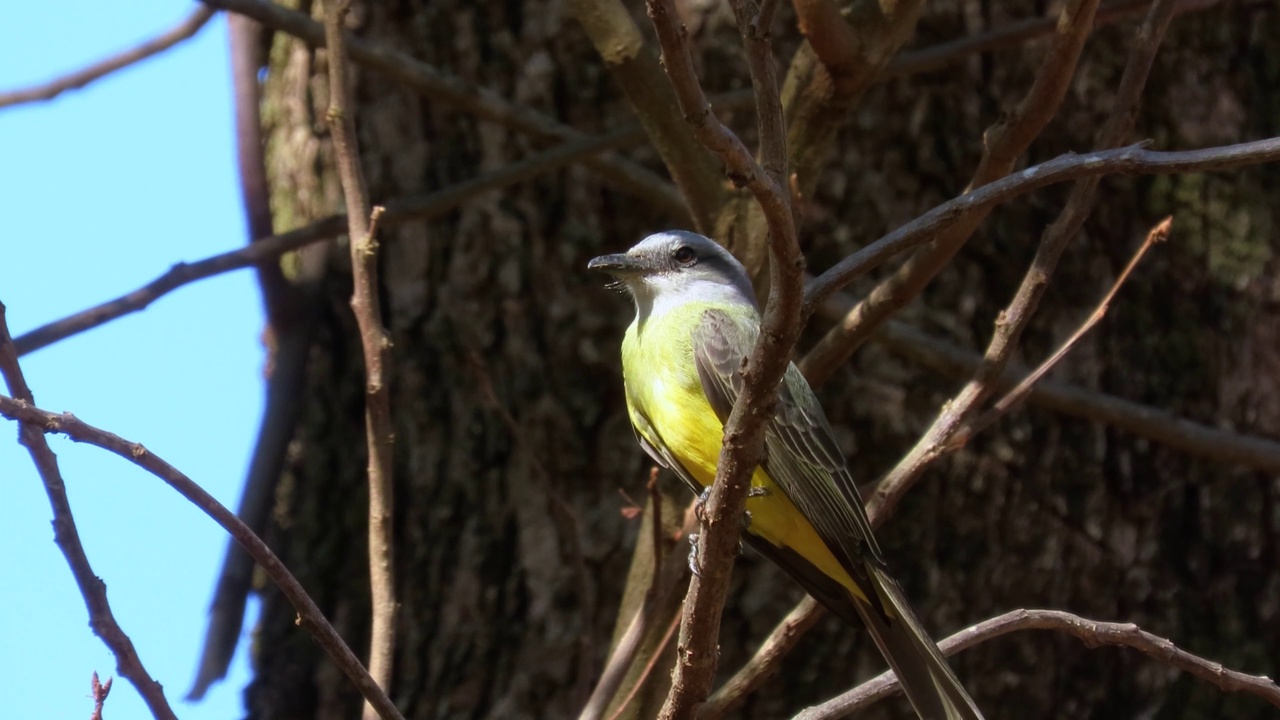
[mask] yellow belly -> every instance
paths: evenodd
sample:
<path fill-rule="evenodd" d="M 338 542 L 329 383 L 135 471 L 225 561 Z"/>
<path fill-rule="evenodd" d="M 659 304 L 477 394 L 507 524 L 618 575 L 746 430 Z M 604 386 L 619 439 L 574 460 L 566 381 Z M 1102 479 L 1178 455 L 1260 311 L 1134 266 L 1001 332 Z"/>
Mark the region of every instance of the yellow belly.
<path fill-rule="evenodd" d="M 692 329 L 701 318 L 702 308 L 680 309 L 664 315 L 659 321 L 650 320 L 641 332 L 633 323 L 623 342 L 623 362 L 628 404 L 633 423 L 649 443 L 657 447 L 665 446 L 697 482 L 705 488 L 714 481 L 723 435 L 723 426 L 706 399 L 696 370 L 691 343 Z M 752 476 L 752 486 L 764 489 L 764 494 L 748 498 L 747 510 L 750 514 L 749 532 L 777 546 L 792 549 L 859 598 L 865 596 L 804 516 L 761 467 Z M 651 437 L 644 430 L 645 422 L 636 422 L 639 413 L 660 437 Z"/>

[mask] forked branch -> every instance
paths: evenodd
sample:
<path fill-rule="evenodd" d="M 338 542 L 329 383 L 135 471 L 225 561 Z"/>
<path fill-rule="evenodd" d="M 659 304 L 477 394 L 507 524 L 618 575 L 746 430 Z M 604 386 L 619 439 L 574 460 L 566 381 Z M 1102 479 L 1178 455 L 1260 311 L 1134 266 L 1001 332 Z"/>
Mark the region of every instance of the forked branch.
<path fill-rule="evenodd" d="M 54 539 L 65 558 L 87 607 L 90 627 L 104 642 L 116 658 L 118 673 L 133 683 L 155 720 L 176 720 L 176 716 L 168 702 L 161 685 L 152 678 L 145 668 L 131 640 L 117 622 L 107 598 L 105 584 L 94 572 L 80 538 L 56 456 L 49 446 L 44 434 L 47 424 L 38 417 L 20 417 L 4 411 L 5 406 L 31 408 L 35 401 L 18 362 L 14 345 L 7 326 L 5 306 L 0 302 L 0 372 L 13 398 L 0 396 L 0 414 L 20 422 L 19 441 L 26 447 L 41 478 L 53 512 Z M 100 697 L 107 697 L 104 689 Z"/>
<path fill-rule="evenodd" d="M 0 416 L 19 422 L 36 434 L 57 433 L 111 452 L 159 478 L 213 519 L 248 552 L 296 610 L 299 625 L 305 628 L 385 720 L 405 720 L 345 643 L 295 577 L 267 545 L 233 513 L 187 476 L 140 444 L 90 425 L 69 413 L 56 414 L 36 407 L 31 402 L 0 395 Z M 173 717 L 169 714 L 156 714 L 158 718 Z"/>

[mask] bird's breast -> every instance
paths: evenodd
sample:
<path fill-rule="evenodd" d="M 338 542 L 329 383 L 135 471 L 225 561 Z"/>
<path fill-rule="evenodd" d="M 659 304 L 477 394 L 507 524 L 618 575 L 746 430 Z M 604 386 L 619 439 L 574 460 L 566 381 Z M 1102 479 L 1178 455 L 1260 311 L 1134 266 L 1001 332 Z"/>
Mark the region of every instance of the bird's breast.
<path fill-rule="evenodd" d="M 664 445 L 702 485 L 710 484 L 714 477 L 724 429 L 706 398 L 697 375 L 692 346 L 692 333 L 701 318 L 701 309 L 695 311 L 675 310 L 650 319 L 641 326 L 633 323 L 623 342 L 623 368 L 628 402 L 634 425 L 643 426 L 634 416 L 639 412 L 661 437 L 647 439 L 651 444 Z"/>

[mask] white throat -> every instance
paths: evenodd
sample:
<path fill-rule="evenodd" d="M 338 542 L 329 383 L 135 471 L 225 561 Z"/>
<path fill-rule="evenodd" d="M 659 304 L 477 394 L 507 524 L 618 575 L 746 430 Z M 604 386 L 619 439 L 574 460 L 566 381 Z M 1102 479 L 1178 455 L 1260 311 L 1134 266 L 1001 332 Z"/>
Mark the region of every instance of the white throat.
<path fill-rule="evenodd" d="M 627 283 L 636 306 L 637 312 L 635 323 L 639 330 L 648 320 L 658 318 L 689 303 L 735 306 L 746 306 L 756 310 L 754 299 L 744 296 L 740 290 L 733 285 L 703 280 L 683 283 L 676 288 L 668 277 L 650 277 Z"/>

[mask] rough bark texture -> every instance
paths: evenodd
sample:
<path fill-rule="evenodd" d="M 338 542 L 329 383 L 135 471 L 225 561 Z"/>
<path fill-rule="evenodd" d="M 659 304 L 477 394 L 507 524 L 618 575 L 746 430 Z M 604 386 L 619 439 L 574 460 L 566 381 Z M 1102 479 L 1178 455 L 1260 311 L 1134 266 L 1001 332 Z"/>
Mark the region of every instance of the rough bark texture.
<path fill-rule="evenodd" d="M 585 169 L 573 168 L 512 190 L 478 197 L 446 220 L 383 231 L 382 269 L 387 320 L 392 334 L 401 615 L 393 699 L 409 718 L 543 718 L 575 715 L 603 661 L 637 529 L 619 489 L 642 502 L 646 465 L 625 420 L 616 348 L 631 309 L 583 270 L 588 257 L 627 246 L 663 223 L 641 204 L 610 191 Z M 932 472 L 881 533 L 887 553 L 925 620 L 939 635 L 1014 607 L 1055 607 L 1102 619 L 1129 620 L 1238 670 L 1280 674 L 1279 487 L 1275 478 L 1202 462 L 1104 427 L 1032 410 L 1021 412 Z M 1025 343 L 1025 359 L 1038 360 L 1088 312 L 1151 223 L 1175 213 L 1174 238 L 1154 252 L 1103 324 L 1058 372 L 1061 378 L 1245 432 L 1280 437 L 1280 290 L 1276 283 L 1280 234 L 1280 171 L 1265 167 L 1233 175 L 1108 181 L 1103 203 L 1071 250 Z M 981 133 L 1029 84 L 1041 47 L 1032 44 L 873 88 L 858 106 L 806 212 L 802 240 L 816 269 L 960 190 L 978 159 Z M 334 251 L 304 417 L 278 497 L 270 540 L 354 648 L 365 648 L 368 619 L 361 370 L 345 253 Z M 558 2 L 389 2 L 357 6 L 358 31 L 592 132 L 630 121 L 629 110 L 585 36 Z M 989 717 L 1266 717 L 1275 711 L 1259 701 L 1224 694 L 1127 651 L 1087 649 L 1071 639 L 1038 633 L 999 640 L 963 656 L 954 664 Z M 1273 4 L 1232 4 L 1175 21 L 1153 74 L 1138 132 L 1165 147 L 1192 147 L 1280 134 L 1280 13 Z M 407 92 L 382 76 L 356 71 L 360 142 L 373 201 L 442 187 L 526 155 L 527 139 Z M 286 230 L 341 206 L 323 124 L 325 55 L 276 37 L 263 107 L 277 230 Z M 1065 194 L 1061 188 L 997 211 L 906 319 L 962 345 L 981 347 Z M 941 381 L 871 345 L 820 392 L 862 481 L 871 481 L 907 449 L 957 382 Z M 359 699 L 300 629 L 279 594 L 267 589 L 254 647 L 258 677 L 247 693 L 252 718 L 350 718 Z M 883 668 L 865 636 L 828 619 L 803 642 L 785 673 L 743 707 L 742 717 L 781 718 Z M 1087 47 L 1075 88 L 1030 160 L 1088 149 L 1124 63 L 1132 22 L 1101 31 Z M 761 558 L 746 555 L 724 627 L 722 669 L 735 669 L 799 593 Z M 745 76 L 726 8 L 690 3 L 711 92 L 741 86 Z M 979 31 L 1011 19 L 985 2 L 955 0 L 927 6 L 914 46 Z M 794 18 L 785 11 L 777 29 L 785 59 L 795 46 Z M 908 717 L 901 700 L 878 707 L 866 717 Z M 655 153 L 635 152 L 657 169 Z"/>

